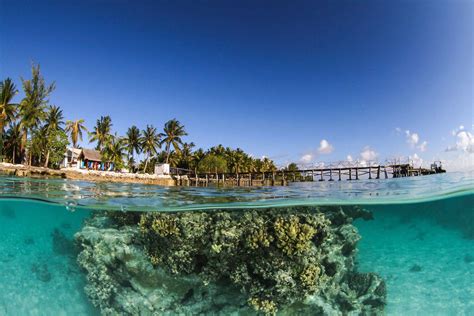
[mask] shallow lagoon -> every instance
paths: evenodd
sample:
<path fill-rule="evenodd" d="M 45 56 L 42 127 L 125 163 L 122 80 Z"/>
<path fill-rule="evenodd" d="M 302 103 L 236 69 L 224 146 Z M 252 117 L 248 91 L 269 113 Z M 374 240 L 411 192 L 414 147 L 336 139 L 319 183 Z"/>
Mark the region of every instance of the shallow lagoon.
<path fill-rule="evenodd" d="M 386 304 L 383 309 L 387 315 L 446 314 L 474 314 L 474 251 L 472 175 L 464 175 L 451 192 L 444 186 L 442 176 L 420 177 L 441 189 L 435 194 L 420 194 L 410 203 L 403 194 L 390 203 L 378 203 L 376 197 L 383 195 L 379 186 L 386 186 L 382 181 L 391 181 L 394 190 L 405 190 L 405 179 L 382 180 L 380 185 L 365 185 L 365 189 L 347 189 L 346 196 L 343 201 L 346 206 L 357 197 L 357 204 L 372 214 L 355 220 L 346 227 L 355 227 L 360 238 L 353 253 L 356 273 L 376 273 L 385 284 Z M 105 217 L 103 212 L 98 213 L 89 208 L 75 207 L 22 199 L 1 199 L 0 204 L 0 265 L 3 272 L 0 276 L 0 314 L 13 315 L 75 314 L 80 315 L 100 314 L 100 308 L 91 304 L 90 293 L 84 290 L 91 281 L 90 274 L 78 258 L 84 247 L 78 247 L 78 233 L 96 224 L 84 224 L 92 215 Z M 254 313 L 247 301 L 248 295 L 244 294 L 240 301 L 235 299 L 241 289 L 229 280 L 219 280 L 220 289 L 228 287 L 230 295 L 212 300 L 213 291 L 208 291 L 211 298 L 203 298 L 199 296 L 201 285 L 196 285 L 194 291 L 179 289 L 157 292 L 171 297 L 161 297 L 158 301 L 168 301 L 164 311 L 155 310 L 156 314 L 171 313 L 170 305 L 183 312 L 194 312 L 204 301 L 215 303 L 208 312 L 226 314 L 230 311 Z M 279 305 L 279 313 L 294 314 L 298 311 L 311 311 L 315 314 L 321 313 L 320 305 L 324 305 L 313 296 L 313 304 L 296 302 L 297 308 L 289 309 Z M 239 200 L 251 200 L 248 205 L 240 203 L 238 210 L 231 211 L 240 213 L 251 212 L 257 207 L 269 202 L 260 203 L 253 191 L 246 189 L 247 195 Z M 119 286 L 126 290 L 113 292 L 129 295 L 131 306 L 139 301 L 135 293 L 138 285 L 121 280 Z M 43 182 L 41 190 L 29 190 L 28 194 L 34 193 L 34 197 L 49 198 L 55 202 L 59 201 L 55 183 L 48 186 L 55 188 L 54 198 L 46 197 Z M 277 201 L 287 210 L 296 199 L 282 198 L 283 189 L 279 188 Z M 123 230 L 131 223 L 120 227 L 101 227 L 99 238 L 111 229 Z M 168 286 L 184 276 L 178 273 L 165 280 Z M 198 202 L 209 206 L 208 196 L 216 197 L 217 190 L 211 194 L 203 194 L 204 199 Z M 304 207 L 297 205 L 289 208 L 293 213 L 299 214 Z M 279 212 L 274 208 L 259 208 L 259 212 Z M 334 209 L 334 199 L 332 207 L 318 206 L 324 216 L 326 209 Z M 224 202 L 214 203 L 215 210 L 222 208 Z M 290 186 L 287 196 L 299 191 Z M 100 201 L 103 209 L 109 202 L 105 199 Z M 225 197 L 229 191 L 225 189 L 219 192 Z M 276 192 L 273 188 L 261 189 L 267 192 Z M 307 192 L 318 191 L 317 187 L 312 189 L 307 188 Z M 116 196 L 111 205 L 118 206 Z M 232 199 L 238 199 L 234 189 Z M 325 186 L 327 191 L 328 184 L 313 183 Z M 118 212 L 126 216 L 131 212 Z M 64 190 L 63 197 L 71 192 Z M 274 251 L 279 251 L 276 241 Z M 14 180 L 24 183 L 27 179 Z M 66 183 L 71 186 L 83 184 Z M 331 197 L 341 192 L 326 195 Z M 162 269 L 158 263 L 155 269 Z M 185 285 L 194 284 L 192 280 Z M 122 298 L 121 303 L 128 301 Z"/>

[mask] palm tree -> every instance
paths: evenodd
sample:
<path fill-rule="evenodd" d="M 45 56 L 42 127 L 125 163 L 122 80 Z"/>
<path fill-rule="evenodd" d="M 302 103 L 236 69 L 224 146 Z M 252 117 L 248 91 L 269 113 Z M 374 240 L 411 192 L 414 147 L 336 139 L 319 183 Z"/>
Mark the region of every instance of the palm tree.
<path fill-rule="evenodd" d="M 218 156 L 222 156 L 223 155 L 230 150 L 230 148 L 226 148 L 221 144 L 219 144 L 219 145 L 211 147 L 209 150 L 209 153 L 214 154 Z"/>
<path fill-rule="evenodd" d="M 194 170 L 196 177 L 197 175 L 198 169 L 200 162 L 204 159 L 206 155 L 201 147 L 199 149 L 195 151 L 192 155 L 190 163 L 190 168 L 192 167 Z M 197 183 L 196 184 L 197 186 Z"/>
<path fill-rule="evenodd" d="M 184 168 L 189 169 L 192 159 L 193 154 L 192 151 L 192 150 L 195 146 L 196 145 L 192 142 L 190 143 L 184 143 L 180 152 L 180 163 L 179 161 L 180 166 Z"/>
<path fill-rule="evenodd" d="M 1 82 L 0 83 L 0 161 L 4 160 L 3 159 L 3 146 L 4 142 L 3 138 L 4 128 L 6 125 L 14 120 L 16 115 L 18 104 L 12 103 L 12 99 L 18 92 L 15 85 L 10 78 L 8 78 Z"/>
<path fill-rule="evenodd" d="M 46 85 L 45 81 L 40 72 L 40 66 L 33 64 L 32 67 L 32 78 L 29 80 L 22 79 L 22 83 L 25 96 L 20 104 L 20 123 L 23 131 L 22 138 L 22 152 L 25 149 L 28 137 L 28 133 L 32 133 L 34 129 L 38 127 L 45 116 L 45 107 L 49 101 L 48 98 L 55 88 L 55 84 Z M 29 163 L 31 163 L 31 153 L 30 155 Z"/>
<path fill-rule="evenodd" d="M 73 121 L 69 120 L 66 122 L 66 126 L 65 131 L 69 133 L 70 133 L 70 137 L 73 145 L 73 148 L 77 148 L 77 146 L 78 140 L 82 141 L 83 139 L 83 131 L 87 132 L 87 128 L 84 124 L 84 119 L 81 119 Z"/>
<path fill-rule="evenodd" d="M 161 145 L 160 139 L 161 141 L 161 134 L 157 134 L 157 132 L 156 128 L 151 125 L 147 125 L 146 129 L 142 132 L 141 142 L 141 146 L 143 151 L 146 155 L 146 160 L 144 168 L 144 172 L 146 172 L 149 160 L 151 156 L 157 154 L 157 149 L 162 146 Z M 168 157 L 169 159 L 169 155 L 168 153 Z"/>
<path fill-rule="evenodd" d="M 124 153 L 126 149 L 124 140 L 116 135 L 114 136 L 111 135 L 108 139 L 102 151 L 104 156 L 104 159 L 108 161 L 113 162 L 116 170 L 120 170 L 123 166 L 123 161 Z"/>
<path fill-rule="evenodd" d="M 140 131 L 137 126 L 133 126 L 129 128 L 128 128 L 125 139 L 125 143 L 128 154 L 128 161 L 130 162 L 134 162 L 134 153 L 139 154 L 141 151 L 141 135 Z M 133 165 L 129 164 L 129 168 Z"/>
<path fill-rule="evenodd" d="M 63 130 L 62 126 L 64 125 L 64 121 L 63 120 L 64 118 L 62 110 L 57 106 L 52 105 L 54 106 L 50 106 L 46 114 L 45 123 L 44 127 L 48 130 Z"/>
<path fill-rule="evenodd" d="M 96 125 L 94 128 L 93 132 L 90 133 L 90 138 L 89 142 L 93 142 L 96 141 L 97 143 L 96 149 L 98 150 L 102 150 L 105 146 L 112 136 L 111 134 L 111 130 L 112 124 L 110 116 L 101 116 L 101 118 L 96 121 Z"/>
<path fill-rule="evenodd" d="M 5 150 L 12 158 L 11 162 L 15 164 L 16 162 L 17 155 L 20 151 L 21 149 L 22 137 L 22 132 L 21 127 L 19 123 L 12 123 L 7 131 L 5 135 Z"/>
<path fill-rule="evenodd" d="M 43 127 L 45 130 L 46 137 L 48 138 L 49 134 L 52 132 L 59 130 L 63 130 L 62 125 L 63 127 L 64 123 L 63 119 L 64 119 L 62 110 L 59 107 L 55 106 L 50 106 L 46 115 L 45 123 Z M 44 167 L 48 167 L 50 152 L 49 146 L 46 146 L 46 157 Z"/>
<path fill-rule="evenodd" d="M 180 146 L 182 143 L 181 137 L 187 135 L 183 125 L 176 119 L 172 119 L 165 123 L 164 132 L 159 135 L 164 139 L 161 141 L 161 145 L 166 144 L 166 148 L 167 156 L 166 162 L 168 164 L 171 147 L 172 145 L 176 152 L 180 152 Z"/>

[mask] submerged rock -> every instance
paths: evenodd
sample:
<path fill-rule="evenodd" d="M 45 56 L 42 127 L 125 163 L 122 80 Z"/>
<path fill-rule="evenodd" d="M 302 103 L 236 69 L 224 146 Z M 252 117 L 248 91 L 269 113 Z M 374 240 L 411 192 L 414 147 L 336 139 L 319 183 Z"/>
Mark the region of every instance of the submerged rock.
<path fill-rule="evenodd" d="M 33 264 L 32 263 L 31 270 L 35 275 L 37 279 L 43 282 L 47 283 L 51 281 L 52 277 L 51 273 L 49 272 L 48 267 L 45 263 L 39 264 L 35 264 L 37 263 Z"/>
<path fill-rule="evenodd" d="M 103 314 L 155 315 L 168 313 L 187 314 L 211 314 L 252 313 L 256 311 L 266 314 L 273 314 L 279 311 L 285 314 L 378 314 L 383 312 L 386 294 L 384 281 L 374 273 L 358 273 L 355 269 L 356 244 L 360 237 L 349 215 L 371 219 L 362 209 L 351 210 L 347 207 L 332 207 L 327 209 L 311 208 L 169 213 L 133 213 L 129 219 L 124 212 L 118 216 L 110 213 L 96 213 L 75 237 L 81 251 L 77 260 L 87 275 L 86 293 L 94 304 L 100 308 Z"/>
<path fill-rule="evenodd" d="M 36 242 L 35 241 L 32 237 L 28 237 L 24 239 L 25 246 L 26 245 L 32 245 Z"/>
<path fill-rule="evenodd" d="M 71 256 L 76 255 L 77 253 L 77 249 L 76 249 L 74 241 L 67 238 L 65 234 L 63 232 L 56 228 L 56 230 L 55 228 L 51 234 L 52 240 L 52 242 L 53 252 L 60 255 Z"/>
<path fill-rule="evenodd" d="M 418 272 L 422 271 L 422 266 L 418 265 L 419 264 L 415 264 L 408 270 L 411 272 Z"/>
<path fill-rule="evenodd" d="M 470 254 L 466 254 L 464 257 L 464 262 L 466 263 L 470 263 L 474 262 L 474 256 Z"/>

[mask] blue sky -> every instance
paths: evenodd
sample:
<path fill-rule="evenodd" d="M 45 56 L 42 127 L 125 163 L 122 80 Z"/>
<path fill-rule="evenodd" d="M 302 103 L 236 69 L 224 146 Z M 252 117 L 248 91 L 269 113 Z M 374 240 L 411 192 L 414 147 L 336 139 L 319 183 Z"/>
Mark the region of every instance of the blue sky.
<path fill-rule="evenodd" d="M 294 2 L 254 1 L 20 1 L 5 0 L 0 2 L 0 77 L 13 77 L 20 86 L 20 76 L 29 77 L 31 61 L 39 62 L 47 80 L 56 81 L 57 88 L 50 102 L 62 107 L 68 119 L 84 118 L 90 129 L 100 115 L 111 115 L 115 131 L 122 135 L 131 124 L 143 128 L 149 123 L 161 128 L 166 119 L 176 118 L 184 123 L 189 133 L 187 139 L 204 148 L 221 143 L 226 146 L 240 147 L 256 156 L 268 156 L 282 164 L 292 161 L 314 162 L 344 160 L 349 155 L 354 159 L 411 156 L 429 161 L 440 158 L 456 160 L 460 157 L 472 165 L 474 148 L 472 136 L 473 108 L 473 1 L 298 1 Z"/>

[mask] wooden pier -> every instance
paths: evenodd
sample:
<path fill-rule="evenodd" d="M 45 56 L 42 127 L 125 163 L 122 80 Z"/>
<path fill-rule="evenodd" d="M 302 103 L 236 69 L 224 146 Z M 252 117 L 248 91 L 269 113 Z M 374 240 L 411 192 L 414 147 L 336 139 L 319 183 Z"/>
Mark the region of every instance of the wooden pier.
<path fill-rule="evenodd" d="M 178 185 L 201 186 L 208 186 L 212 185 L 225 186 L 264 186 L 287 185 L 291 182 L 333 181 L 354 181 L 366 179 L 384 179 L 427 175 L 446 172 L 439 165 L 433 164 L 431 169 L 421 168 L 415 168 L 410 164 L 404 164 L 375 165 L 367 166 L 344 166 L 320 168 L 312 168 L 296 170 L 285 170 L 285 169 L 269 172 L 216 173 L 199 173 L 197 174 L 190 170 L 173 168 L 172 172 L 178 180 Z"/>

